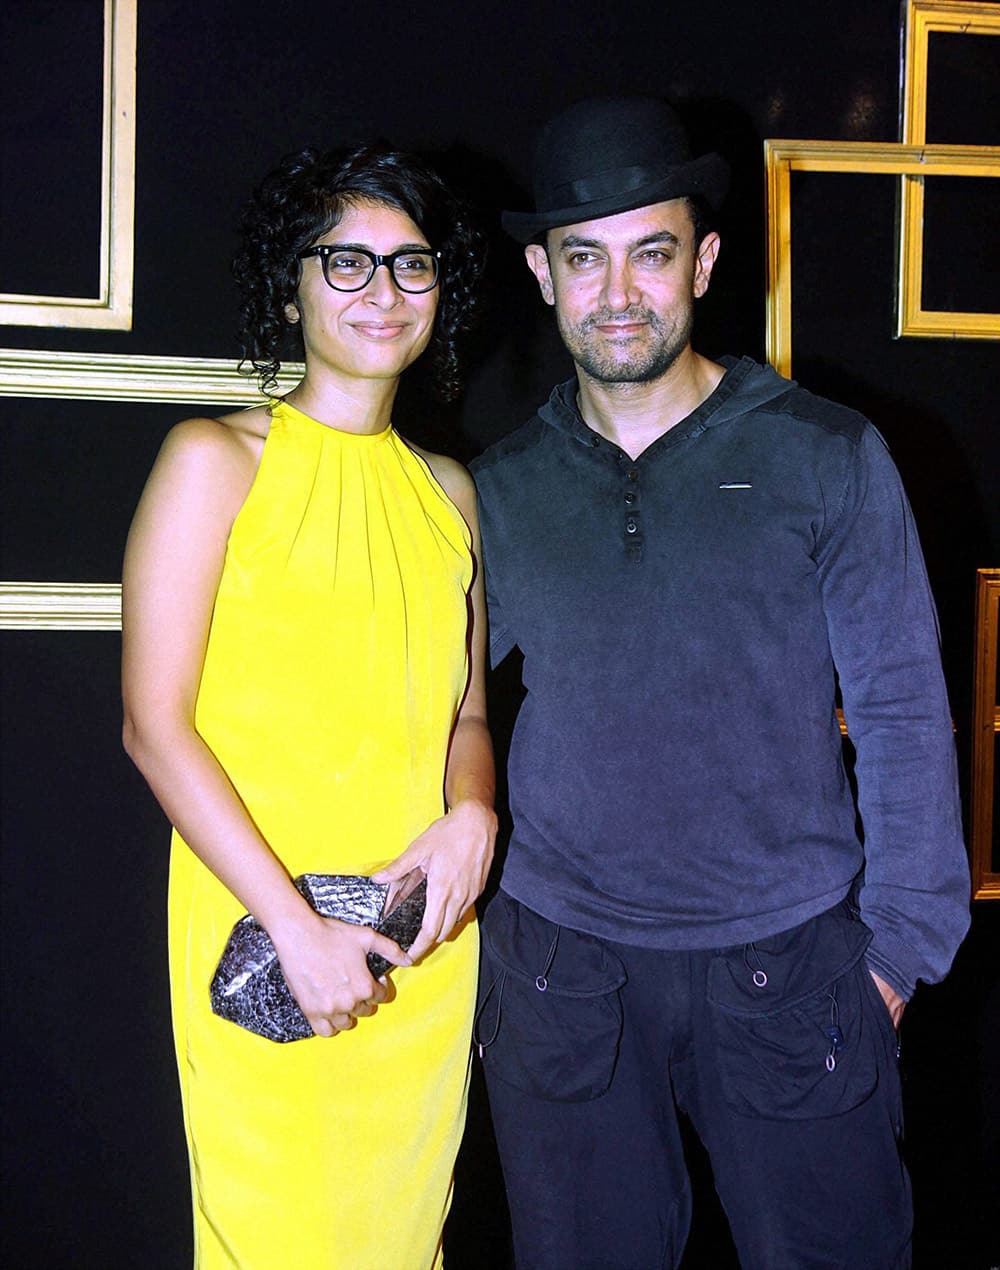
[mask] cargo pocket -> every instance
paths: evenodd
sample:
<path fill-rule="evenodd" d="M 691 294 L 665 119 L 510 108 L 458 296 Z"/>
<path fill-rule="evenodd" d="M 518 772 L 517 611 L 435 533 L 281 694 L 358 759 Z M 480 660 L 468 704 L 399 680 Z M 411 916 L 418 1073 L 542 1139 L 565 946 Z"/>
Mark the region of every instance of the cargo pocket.
<path fill-rule="evenodd" d="M 620 989 L 627 979 L 623 963 L 597 939 L 548 921 L 499 892 L 488 907 L 481 926 L 482 954 L 479 994 L 473 1040 L 488 1073 L 537 1098 L 562 1101 L 587 1101 L 607 1091 L 615 1068 L 622 1027 Z"/>
<path fill-rule="evenodd" d="M 872 934 L 841 904 L 787 932 L 718 953 L 709 966 L 707 992 L 725 1098 L 731 1109 L 743 1114 L 775 1119 L 812 1119 L 839 1115 L 863 1103 L 878 1085 L 880 1052 L 885 1048 L 881 1025 L 871 1008 L 865 952 Z"/>

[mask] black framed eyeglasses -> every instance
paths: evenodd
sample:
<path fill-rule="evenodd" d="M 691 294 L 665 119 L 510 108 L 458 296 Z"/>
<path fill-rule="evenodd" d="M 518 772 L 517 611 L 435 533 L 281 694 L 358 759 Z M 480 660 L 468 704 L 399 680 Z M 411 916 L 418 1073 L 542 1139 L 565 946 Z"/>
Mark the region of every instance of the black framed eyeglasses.
<path fill-rule="evenodd" d="M 367 286 L 380 266 L 388 268 L 396 286 L 404 292 L 421 293 L 431 290 L 437 285 L 441 252 L 404 249 L 386 255 L 379 255 L 365 248 L 320 244 L 297 253 L 300 260 L 317 255 L 320 259 L 326 283 L 333 289 L 346 292 L 358 291 Z"/>

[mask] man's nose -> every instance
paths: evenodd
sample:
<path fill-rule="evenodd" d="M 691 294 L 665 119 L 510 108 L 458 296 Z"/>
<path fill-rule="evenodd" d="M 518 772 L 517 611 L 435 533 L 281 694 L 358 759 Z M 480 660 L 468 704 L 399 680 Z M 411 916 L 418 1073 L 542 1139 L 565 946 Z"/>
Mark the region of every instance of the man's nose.
<path fill-rule="evenodd" d="M 632 272 L 630 263 L 627 259 L 622 261 L 609 261 L 604 281 L 603 300 L 606 306 L 613 311 L 623 311 L 638 302 L 639 294 Z"/>

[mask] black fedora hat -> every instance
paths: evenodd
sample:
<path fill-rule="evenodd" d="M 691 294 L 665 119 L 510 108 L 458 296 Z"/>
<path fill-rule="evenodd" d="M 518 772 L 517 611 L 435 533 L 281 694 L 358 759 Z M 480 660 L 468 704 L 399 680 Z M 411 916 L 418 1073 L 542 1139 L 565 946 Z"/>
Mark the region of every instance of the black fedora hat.
<path fill-rule="evenodd" d="M 687 195 L 701 196 L 714 211 L 722 204 L 729 182 L 729 167 L 725 160 L 713 152 L 692 160 L 687 136 L 676 114 L 665 102 L 652 98 L 600 98 L 581 101 L 552 118 L 542 130 L 535 150 L 533 173 L 534 212 L 504 211 L 501 224 L 510 235 L 523 244 L 540 241 L 548 229 L 606 216 Z"/>

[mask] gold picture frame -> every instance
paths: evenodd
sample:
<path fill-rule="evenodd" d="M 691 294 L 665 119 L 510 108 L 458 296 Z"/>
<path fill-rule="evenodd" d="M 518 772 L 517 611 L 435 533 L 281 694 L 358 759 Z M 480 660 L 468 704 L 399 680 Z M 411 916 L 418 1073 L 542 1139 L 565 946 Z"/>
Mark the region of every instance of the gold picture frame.
<path fill-rule="evenodd" d="M 994 804 L 994 778 L 997 738 L 1000 733 L 1000 707 L 997 696 L 998 636 L 1000 632 L 1000 569 L 978 569 L 977 586 L 974 657 L 974 680 L 971 800 L 971 844 L 972 892 L 974 899 L 1000 899 L 1000 872 L 994 871 L 993 833 L 997 810 Z"/>
<path fill-rule="evenodd" d="M 195 359 L 129 356 L 113 354 L 76 354 L 36 350 L 0 349 L 0 396 L 34 398 L 206 404 L 251 405 L 261 400 L 252 379 L 238 373 L 235 363 L 224 359 Z M 120 583 L 67 583 L 0 581 L 0 630 L 120 630 Z M 286 363 L 278 377 L 276 395 L 289 391 L 301 378 L 305 367 L 300 363 Z"/>
<path fill-rule="evenodd" d="M 766 347 L 768 360 L 783 376 L 792 374 L 791 212 L 791 172 L 796 171 L 849 174 L 872 173 L 923 179 L 926 174 L 1000 178 L 1000 147 L 989 147 L 902 145 L 897 143 L 784 140 L 764 141 L 767 192 L 767 256 Z"/>
<path fill-rule="evenodd" d="M 1000 314 L 927 310 L 922 308 L 924 181 L 904 174 L 901 181 L 901 198 L 899 223 L 896 333 L 899 337 L 1000 339 Z M 959 2 L 955 0 L 907 0 L 903 36 L 903 79 L 901 88 L 902 144 L 909 146 L 923 146 L 926 142 L 929 36 L 936 32 L 1000 37 L 1000 6 L 994 3 Z"/>
<path fill-rule="evenodd" d="M 98 296 L 93 298 L 0 293 L 0 324 L 106 330 L 130 330 L 132 326 L 134 246 L 136 57 L 137 0 L 104 0 L 104 25 L 100 259 Z"/>

